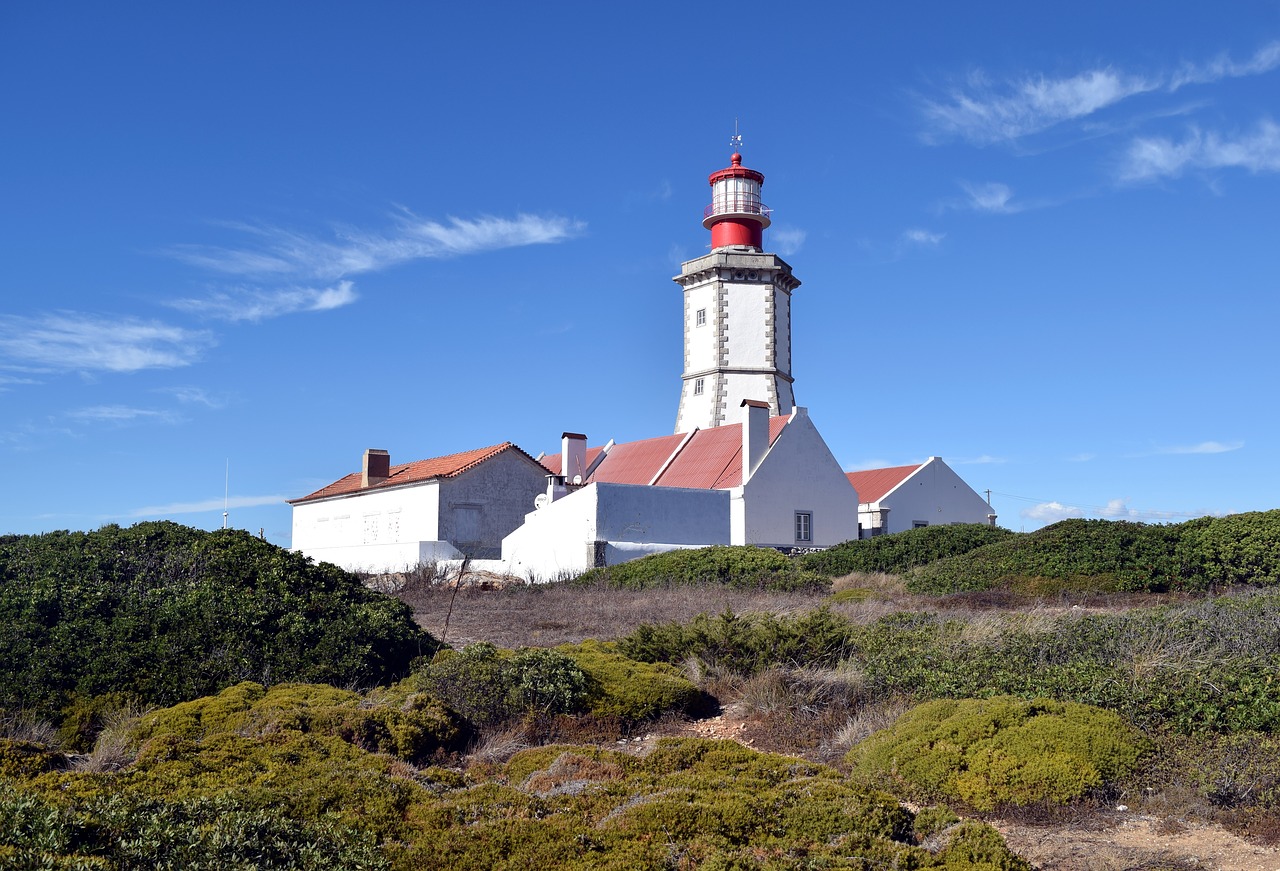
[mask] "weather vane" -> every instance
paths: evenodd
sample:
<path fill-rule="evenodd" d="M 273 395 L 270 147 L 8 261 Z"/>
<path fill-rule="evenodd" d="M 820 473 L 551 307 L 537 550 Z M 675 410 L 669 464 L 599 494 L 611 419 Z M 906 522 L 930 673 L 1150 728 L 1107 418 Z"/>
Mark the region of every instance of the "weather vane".
<path fill-rule="evenodd" d="M 738 120 L 735 116 L 734 134 L 731 138 L 731 146 L 736 150 L 741 150 L 742 146 L 742 137 L 738 130 Z"/>

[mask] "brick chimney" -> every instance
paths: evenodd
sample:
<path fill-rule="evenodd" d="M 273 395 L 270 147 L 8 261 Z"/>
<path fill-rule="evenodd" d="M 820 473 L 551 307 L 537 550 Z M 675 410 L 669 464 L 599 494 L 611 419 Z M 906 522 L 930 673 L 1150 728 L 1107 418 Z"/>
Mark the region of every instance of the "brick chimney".
<path fill-rule="evenodd" d="M 389 478 L 390 470 L 390 460 L 388 451 L 379 449 L 367 449 L 363 454 L 361 487 L 366 488 L 384 482 Z"/>
<path fill-rule="evenodd" d="M 740 403 L 744 411 L 742 417 L 742 484 L 745 485 L 758 466 L 769 447 L 769 429 L 770 407 L 768 403 L 756 400 L 745 399 Z"/>

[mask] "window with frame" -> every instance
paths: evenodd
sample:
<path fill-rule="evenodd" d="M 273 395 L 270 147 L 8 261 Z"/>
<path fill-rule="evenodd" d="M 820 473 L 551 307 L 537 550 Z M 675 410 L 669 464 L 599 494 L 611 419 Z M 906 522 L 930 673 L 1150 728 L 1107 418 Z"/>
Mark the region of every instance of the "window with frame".
<path fill-rule="evenodd" d="M 704 393 L 705 379 L 699 378 L 694 381 L 694 389 L 693 391 L 694 395 L 701 395 Z"/>
<path fill-rule="evenodd" d="M 798 512 L 795 515 L 795 540 L 798 542 L 812 542 L 812 512 Z"/>
<path fill-rule="evenodd" d="M 924 528 L 929 526 L 929 523 L 926 521 L 915 520 L 912 524 L 912 528 Z"/>
<path fill-rule="evenodd" d="M 701 308 L 696 311 L 695 316 L 695 323 L 698 328 L 706 325 L 706 308 Z"/>

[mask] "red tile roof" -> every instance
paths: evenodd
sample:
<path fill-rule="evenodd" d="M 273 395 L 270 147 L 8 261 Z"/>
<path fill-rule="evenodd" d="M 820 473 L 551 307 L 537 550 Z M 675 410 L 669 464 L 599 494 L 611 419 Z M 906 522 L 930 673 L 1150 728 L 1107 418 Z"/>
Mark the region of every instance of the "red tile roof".
<path fill-rule="evenodd" d="M 877 502 L 891 490 L 920 468 L 922 464 L 902 466 L 845 473 L 856 490 L 860 503 L 870 503 Z"/>
<path fill-rule="evenodd" d="M 504 452 L 512 450 L 536 463 L 529 455 L 511 442 L 505 442 L 497 445 L 430 459 L 392 466 L 388 478 L 384 481 L 363 489 L 361 472 L 352 473 L 306 496 L 288 501 L 295 504 L 326 497 L 369 491 L 439 478 L 454 477 Z"/>

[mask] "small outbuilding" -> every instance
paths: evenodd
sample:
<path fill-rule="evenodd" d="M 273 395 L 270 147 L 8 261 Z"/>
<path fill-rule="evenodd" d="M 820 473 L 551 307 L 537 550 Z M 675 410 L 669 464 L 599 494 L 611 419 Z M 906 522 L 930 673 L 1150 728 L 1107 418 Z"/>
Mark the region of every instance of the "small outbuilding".
<path fill-rule="evenodd" d="M 983 523 L 995 526 L 996 516 L 989 504 L 962 479 L 939 457 L 930 457 L 925 463 L 847 473 L 847 478 L 859 493 L 858 522 L 860 539 L 927 526 L 963 523 Z"/>

